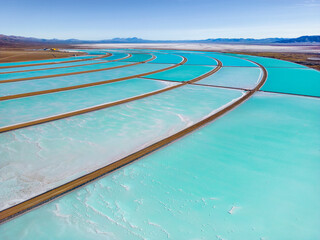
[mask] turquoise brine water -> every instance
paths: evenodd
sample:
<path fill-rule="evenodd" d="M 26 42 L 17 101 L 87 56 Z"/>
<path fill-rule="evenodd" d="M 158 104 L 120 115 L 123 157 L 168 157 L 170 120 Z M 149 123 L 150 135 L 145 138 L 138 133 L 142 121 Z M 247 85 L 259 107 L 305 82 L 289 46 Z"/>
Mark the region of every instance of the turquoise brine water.
<path fill-rule="evenodd" d="M 166 63 L 175 64 L 180 63 L 183 59 L 182 57 L 177 55 L 171 54 L 158 53 L 154 53 L 154 54 L 156 57 L 157 58 L 153 60 L 148 63 Z"/>
<path fill-rule="evenodd" d="M 239 56 L 249 60 L 251 60 L 259 63 L 265 67 L 275 67 L 280 68 L 278 67 L 289 68 L 307 68 L 306 66 L 302 65 L 287 61 L 271 58 L 254 56 L 244 55 L 239 55 Z M 237 55 L 236 53 L 235 55 Z"/>
<path fill-rule="evenodd" d="M 108 62 L 104 63 L 97 64 L 82 66 L 72 67 L 57 69 L 47 69 L 49 70 L 44 69 L 39 71 L 35 71 L 25 72 L 16 73 L 0 74 L 0 83 L 1 81 L 2 80 L 7 80 L 23 78 L 36 77 L 38 77 L 50 75 L 63 74 L 74 73 L 82 71 L 99 70 L 99 69 L 115 67 L 127 65 L 131 63 L 119 62 Z"/>
<path fill-rule="evenodd" d="M 109 57 L 108 56 L 105 60 L 109 61 L 112 60 L 117 60 L 128 56 L 130 54 L 124 53 L 112 53 L 113 55 Z"/>
<path fill-rule="evenodd" d="M 319 227 L 320 221 L 319 211 L 320 195 L 318 184 L 320 180 L 319 126 L 320 106 L 320 99 L 262 93 L 257 93 L 249 100 L 236 109 L 203 128 L 142 159 L 107 176 L 0 226 L 0 233 L 3 239 L 48 239 L 48 235 L 54 239 L 205 239 L 251 240 L 262 239 L 303 240 L 316 239 L 320 237 Z"/>
<path fill-rule="evenodd" d="M 172 69 L 168 70 L 164 72 L 157 73 L 145 76 L 145 77 L 163 80 L 180 81 L 180 82 L 187 81 L 191 80 L 204 74 L 210 71 L 216 67 L 204 66 L 183 65 Z"/>
<path fill-rule="evenodd" d="M 262 90 L 275 92 L 296 94 L 314 96 L 320 97 L 320 72 L 316 70 L 312 69 L 286 68 L 267 68 L 268 73 L 268 77 L 267 81 L 262 88 Z"/>
<path fill-rule="evenodd" d="M 306 240 L 320 239 L 320 190 L 319 186 L 320 178 L 320 98 L 258 92 L 241 105 L 209 124 L 138 160 L 64 196 L 0 225 L 0 239 L 10 240 L 59 239 L 174 239 L 265 240 L 272 239 L 291 240 L 295 239 Z M 110 51 L 115 55 L 104 60 L 112 60 L 133 52 L 132 57 L 121 62 L 125 64 L 145 60 L 150 52 L 157 57 L 151 63 L 100 72 L 11 83 L 0 84 L 0 96 L 57 88 L 130 76 L 167 67 L 182 60 L 181 55 L 189 58 L 185 65 L 165 72 L 119 82 L 55 93 L 4 101 L 0 101 L 0 126 L 23 122 L 131 97 L 165 88 L 200 76 L 215 68 L 206 65 L 210 55 L 222 61 L 224 67 L 214 74 L 196 83 L 212 86 L 188 85 L 149 97 L 97 111 L 0 134 L 0 211 L 127 156 L 202 120 L 243 96 L 244 91 L 221 88 L 226 87 L 252 89 L 261 79 L 261 69 L 249 60 L 257 61 L 267 68 L 269 78 L 261 90 L 282 93 L 289 93 L 320 97 L 320 77 L 319 72 L 294 63 L 273 59 L 231 54 L 170 50 L 120 49 L 114 50 L 102 49 L 98 50 L 80 50 L 92 54 L 104 54 Z M 102 61 L 89 59 L 85 61 L 64 65 L 70 67 L 87 62 Z M 53 64 L 34 68 L 46 68 L 64 64 Z M 166 80 L 152 80 L 147 77 Z"/>
<path fill-rule="evenodd" d="M 116 101 L 159 90 L 168 87 L 176 85 L 178 83 L 135 78 L 134 79 L 97 86 L 73 90 L 35 96 L 16 99 L 3 101 L 0 101 L 0 127 L 21 123 L 56 115 L 94 106 L 106 103 L 110 103 Z"/>
<path fill-rule="evenodd" d="M 209 53 L 208 52 L 203 54 L 207 55 L 205 56 L 210 56 L 218 59 L 221 61 L 223 66 L 230 66 L 237 67 L 235 66 L 244 67 L 258 67 L 257 65 L 247 60 L 236 57 L 230 56 L 225 54 Z"/>
<path fill-rule="evenodd" d="M 188 54 L 182 53 L 181 55 L 187 58 L 187 60 L 186 64 L 204 65 L 217 65 L 217 61 L 212 58 L 211 58 L 207 56 L 202 55 L 204 54 Z"/>
<path fill-rule="evenodd" d="M 132 56 L 130 58 L 121 60 L 119 61 L 134 62 L 140 62 L 148 60 L 152 58 L 152 55 L 151 54 L 133 53 L 132 52 Z"/>
<path fill-rule="evenodd" d="M 196 83 L 202 84 L 218 86 L 231 87 L 237 88 L 252 89 L 258 84 L 261 79 L 262 75 L 262 72 L 260 68 L 238 67 L 224 67 L 214 74 L 199 81 Z"/>
<path fill-rule="evenodd" d="M 65 76 L 31 80 L 9 83 L 4 83 L 0 84 L 0 96 L 5 96 L 24 93 L 44 90 L 51 89 L 73 86 L 77 85 L 108 80 L 113 80 L 111 79 L 126 77 L 158 70 L 171 66 L 173 65 L 167 64 L 149 64 L 144 64 L 125 67 L 126 68 L 115 69 L 89 73 Z"/>
<path fill-rule="evenodd" d="M 104 166 L 146 147 L 187 127 L 199 121 L 237 99 L 243 95 L 242 91 L 190 85 L 182 87 L 149 97 L 109 108 L 55 121 L 7 132 L 0 134 L 0 155 L 1 163 L 0 174 L 1 178 L 0 199 L 0 210 L 16 204 Z"/>
<path fill-rule="evenodd" d="M 0 69 L 0 73 L 10 72 L 19 71 L 34 70 L 38 70 L 50 68 L 66 67 L 70 67 L 78 65 L 88 64 L 101 63 L 107 61 L 116 60 L 128 56 L 128 54 L 122 53 L 114 53 L 112 56 L 104 58 L 91 60 L 86 60 L 78 62 L 61 63 L 57 63 L 45 65 L 39 65 L 26 67 L 22 67 L 8 68 Z"/>
<path fill-rule="evenodd" d="M 60 58 L 55 59 L 41 60 L 34 61 L 16 62 L 4 63 L 0 63 L 0 67 L 11 66 L 16 66 L 23 65 L 34 64 L 51 63 L 66 61 L 71 61 L 85 59 L 95 58 L 98 56 L 78 56 L 78 57 Z"/>
<path fill-rule="evenodd" d="M 17 71 L 36 70 L 40 70 L 49 68 L 68 67 L 72 67 L 77 65 L 88 64 L 92 64 L 99 63 L 103 62 L 103 60 L 97 59 L 93 60 L 86 60 L 78 62 L 60 63 L 44 65 L 39 65 L 26 67 L 22 67 L 8 68 L 0 69 L 0 73 L 13 72 Z"/>

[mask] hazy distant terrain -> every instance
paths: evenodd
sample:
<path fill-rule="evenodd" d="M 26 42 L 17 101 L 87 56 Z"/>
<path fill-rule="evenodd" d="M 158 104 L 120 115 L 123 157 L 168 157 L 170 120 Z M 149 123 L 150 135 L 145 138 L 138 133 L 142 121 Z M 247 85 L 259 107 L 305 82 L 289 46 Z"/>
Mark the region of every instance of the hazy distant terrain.
<path fill-rule="evenodd" d="M 320 55 L 320 36 L 304 36 L 297 38 L 277 38 L 255 39 L 228 39 L 224 38 L 188 41 L 154 41 L 135 38 L 116 38 L 108 40 L 92 41 L 86 41 L 74 39 L 65 40 L 28 38 L 23 37 L 0 35 L 0 48 L 2 47 L 0 55 L 5 58 L 4 61 L 12 61 L 18 57 L 21 61 L 23 56 L 26 56 L 26 50 L 38 49 L 32 52 L 32 56 L 37 55 L 41 60 L 39 49 L 56 47 L 60 49 L 69 48 L 128 48 L 165 49 L 196 50 L 208 51 L 250 54 L 257 56 L 271 57 L 293 62 L 297 63 L 320 70 L 320 61 L 318 60 Z M 46 54 L 49 58 L 56 57 L 56 53 L 45 52 L 40 54 Z M 17 55 L 16 50 L 20 49 L 21 53 Z M 9 56 L 6 56 L 4 53 L 7 49 Z"/>
<path fill-rule="evenodd" d="M 141 48 L 164 49 L 174 49 L 197 50 L 203 50 L 223 52 L 237 52 L 241 51 L 248 52 L 284 52 L 307 53 L 320 53 L 320 45 L 281 45 L 243 44 L 230 44 L 208 43 L 111 43 L 107 44 L 86 44 L 76 45 L 77 47 L 84 48 Z"/>
<path fill-rule="evenodd" d="M 87 40 L 69 39 L 65 40 L 53 39 L 46 39 L 32 38 L 16 36 L 9 36 L 0 34 L 0 46 L 15 46 L 28 45 L 43 44 L 41 45 L 50 44 L 88 44 L 129 43 L 142 43 L 155 44 L 153 43 L 170 44 L 178 43 L 181 44 L 208 44 L 213 43 L 226 44 L 267 45 L 319 45 L 320 43 L 320 36 L 304 36 L 297 38 L 266 38 L 262 39 L 246 38 L 213 38 L 202 40 L 165 40 L 167 41 L 159 40 L 147 40 L 135 37 L 131 38 L 117 38 L 102 40 Z"/>

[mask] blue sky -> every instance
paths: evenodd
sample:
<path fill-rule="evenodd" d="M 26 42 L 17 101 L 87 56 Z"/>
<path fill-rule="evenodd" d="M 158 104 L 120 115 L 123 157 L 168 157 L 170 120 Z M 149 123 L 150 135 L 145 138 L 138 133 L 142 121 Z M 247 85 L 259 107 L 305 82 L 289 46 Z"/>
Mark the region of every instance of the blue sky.
<path fill-rule="evenodd" d="M 0 34 L 63 39 L 71 38 L 86 39 L 107 39 L 117 37 L 140 37 L 146 39 L 172 40 L 217 38 L 222 37 L 232 38 L 247 37 L 261 38 L 268 37 L 295 37 L 303 35 L 320 35 L 320 0 L 54 0 L 0 0 Z"/>

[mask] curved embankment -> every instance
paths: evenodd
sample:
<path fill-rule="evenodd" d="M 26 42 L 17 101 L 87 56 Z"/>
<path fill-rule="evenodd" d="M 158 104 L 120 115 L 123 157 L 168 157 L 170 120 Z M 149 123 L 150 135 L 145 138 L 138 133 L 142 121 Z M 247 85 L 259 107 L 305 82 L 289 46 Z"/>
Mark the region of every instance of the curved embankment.
<path fill-rule="evenodd" d="M 128 164 L 168 144 L 199 128 L 221 116 L 239 105 L 248 99 L 263 86 L 267 78 L 267 70 L 261 65 L 256 63 L 263 71 L 263 76 L 260 82 L 254 89 L 247 92 L 239 99 L 236 101 L 205 119 L 179 132 L 157 142 L 120 160 L 90 173 L 72 181 L 28 200 L 12 207 L 4 210 L 0 214 L 0 222 L 3 222 L 13 217 L 23 213 L 35 207 L 47 202 L 68 192 L 92 181 L 102 176 Z M 177 86 L 180 86 L 196 82 L 217 71 L 221 68 L 221 63 L 219 60 L 219 66 L 208 73 Z"/>
<path fill-rule="evenodd" d="M 82 71 L 69 73 L 57 74 L 41 76 L 33 77 L 22 78 L 5 80 L 0 81 L 0 84 L 3 83 L 17 82 L 31 80 L 39 79 L 43 79 L 55 77 L 69 76 L 72 75 L 82 74 L 94 72 L 98 72 L 108 70 L 121 68 L 131 66 L 143 64 L 153 60 L 156 58 L 154 55 L 150 54 L 152 57 L 149 59 L 145 61 L 139 62 L 129 63 L 131 64 L 117 66 L 105 68 Z"/>
<path fill-rule="evenodd" d="M 101 85 L 109 83 L 127 80 L 135 78 L 137 78 L 156 73 L 165 71 L 179 66 L 184 64 L 187 60 L 188 59 L 184 58 L 183 59 L 180 63 L 172 65 L 172 66 L 158 70 L 134 75 L 131 76 L 118 78 L 110 80 L 106 80 L 102 81 L 83 84 L 66 87 L 51 89 L 33 92 L 4 96 L 0 97 L 0 101 L 2 100 L 6 100 L 19 98 L 38 95 L 50 93 L 58 92 L 76 89 L 94 86 Z M 149 61 L 153 60 L 154 59 L 150 59 Z M 127 66 L 129 65 L 124 65 Z"/>
<path fill-rule="evenodd" d="M 117 59 L 111 60 L 107 60 L 99 62 L 94 63 L 80 64 L 68 66 L 54 67 L 46 68 L 36 69 L 22 70 L 18 71 L 0 72 L 0 76 L 2 74 L 21 73 L 24 72 L 41 71 L 56 69 L 61 69 L 75 67 L 85 66 L 94 65 L 103 64 L 103 63 L 119 61 L 127 59 L 133 56 L 131 55 L 133 54 L 128 54 L 127 56 Z M 113 54 L 110 55 L 110 56 L 106 56 L 108 57 L 112 56 Z M 56 63 L 51 63 L 54 64 L 58 64 Z M 101 59 L 103 59 L 102 57 Z M 90 59 L 89 61 L 91 61 Z"/>
<path fill-rule="evenodd" d="M 190 83 L 193 83 L 213 74 L 218 71 L 222 67 L 222 63 L 218 60 L 216 60 L 218 63 L 217 67 L 207 73 L 196 78 L 190 81 L 185 82 L 175 86 L 169 87 L 156 91 L 129 98 L 117 101 L 110 103 L 102 104 L 100 105 L 74 111 L 49 117 L 23 123 L 8 126 L 0 128 L 0 133 L 17 129 L 30 126 L 47 122 L 65 118 L 82 114 L 114 106 L 129 102 L 147 97 L 178 88 Z M 176 65 L 174 65 L 174 68 L 182 65 L 187 61 L 183 56 L 183 61 Z M 160 71 L 164 71 L 166 70 L 162 70 Z"/>
<path fill-rule="evenodd" d="M 89 60 L 85 58 L 86 59 L 73 60 L 69 61 L 53 62 L 43 63 L 27 64 L 21 65 L 5 66 L 0 66 L 0 69 L 10 68 L 23 67 L 39 66 L 44 65 L 59 64 L 64 63 L 79 62 Z M 90 58 L 90 60 L 93 60 L 105 58 L 112 56 L 112 54 L 110 53 L 106 53 L 108 54 L 104 55 L 94 58 Z"/>

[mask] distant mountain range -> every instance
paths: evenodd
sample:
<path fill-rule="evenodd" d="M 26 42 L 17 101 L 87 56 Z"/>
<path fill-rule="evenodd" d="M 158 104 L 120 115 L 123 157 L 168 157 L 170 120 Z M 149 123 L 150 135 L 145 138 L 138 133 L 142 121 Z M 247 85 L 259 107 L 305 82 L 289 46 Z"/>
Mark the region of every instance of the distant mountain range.
<path fill-rule="evenodd" d="M 301 44 L 305 45 L 316 44 L 320 44 L 320 35 L 316 36 L 303 36 L 296 38 L 266 38 L 262 39 L 246 38 L 213 38 L 202 40 L 147 40 L 135 37 L 131 38 L 116 38 L 104 40 L 87 40 L 69 39 L 65 40 L 53 39 L 46 39 L 32 38 L 16 36 L 9 36 L 0 34 L 0 46 L 11 46 L 34 45 L 48 45 L 55 44 L 59 45 L 82 44 L 105 43 L 209 43 L 232 44 L 295 44 Z"/>
<path fill-rule="evenodd" d="M 297 38 L 287 39 L 279 40 L 278 43 L 318 43 L 319 45 L 320 41 L 320 36 L 302 36 Z"/>

